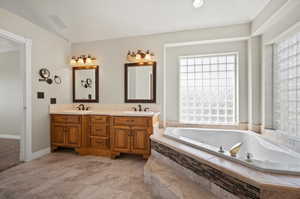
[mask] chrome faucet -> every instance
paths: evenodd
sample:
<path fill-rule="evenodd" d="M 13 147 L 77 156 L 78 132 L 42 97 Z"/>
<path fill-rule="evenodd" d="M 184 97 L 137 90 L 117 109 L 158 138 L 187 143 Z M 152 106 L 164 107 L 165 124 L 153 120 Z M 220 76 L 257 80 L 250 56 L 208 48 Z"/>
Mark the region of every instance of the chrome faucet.
<path fill-rule="evenodd" d="M 219 150 L 219 151 L 217 152 L 224 153 L 224 150 L 222 146 L 221 147 L 220 145 Z"/>
<path fill-rule="evenodd" d="M 232 157 L 236 157 L 237 153 L 239 152 L 242 145 L 242 142 L 240 142 L 231 147 L 231 150 L 230 148 L 229 152 Z"/>
<path fill-rule="evenodd" d="M 252 159 L 252 154 L 248 152 L 247 151 L 246 160 L 246 161 L 251 162 L 252 161 L 251 157 Z"/>

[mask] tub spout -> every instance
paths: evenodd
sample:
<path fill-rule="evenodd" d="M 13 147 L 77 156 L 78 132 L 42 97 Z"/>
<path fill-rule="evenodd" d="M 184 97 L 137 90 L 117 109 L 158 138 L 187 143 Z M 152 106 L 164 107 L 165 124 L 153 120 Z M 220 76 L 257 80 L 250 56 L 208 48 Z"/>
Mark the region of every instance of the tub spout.
<path fill-rule="evenodd" d="M 223 147 L 221 145 L 218 152 L 223 153 L 224 153 Z"/>
<path fill-rule="evenodd" d="M 242 145 L 242 143 L 240 142 L 231 147 L 231 150 L 230 148 L 229 152 L 232 157 L 236 157 L 237 153 L 239 152 Z"/>

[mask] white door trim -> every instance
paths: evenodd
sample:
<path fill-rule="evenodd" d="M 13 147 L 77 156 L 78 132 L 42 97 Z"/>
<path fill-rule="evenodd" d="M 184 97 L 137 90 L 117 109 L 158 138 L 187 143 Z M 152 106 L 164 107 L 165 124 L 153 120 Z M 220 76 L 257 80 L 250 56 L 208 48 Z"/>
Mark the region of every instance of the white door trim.
<path fill-rule="evenodd" d="M 20 54 L 23 54 L 21 64 L 21 68 L 23 75 L 22 82 L 24 86 L 22 95 L 23 101 L 24 113 L 22 129 L 21 133 L 20 148 L 20 161 L 30 161 L 32 158 L 32 99 L 31 95 L 32 91 L 31 80 L 31 56 L 32 40 L 23 37 L 7 31 L 0 29 L 0 36 L 9 40 L 19 43 L 24 44 L 25 48 L 24 52 Z"/>

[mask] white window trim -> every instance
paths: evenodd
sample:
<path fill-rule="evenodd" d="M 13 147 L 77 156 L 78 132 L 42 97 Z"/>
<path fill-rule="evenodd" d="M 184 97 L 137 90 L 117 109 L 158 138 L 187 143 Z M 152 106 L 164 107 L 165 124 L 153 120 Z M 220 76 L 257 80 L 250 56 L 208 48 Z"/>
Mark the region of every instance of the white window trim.
<path fill-rule="evenodd" d="M 219 126 L 234 126 L 239 124 L 239 66 L 239 52 L 234 51 L 234 52 L 215 53 L 211 54 L 203 54 L 183 55 L 179 56 L 177 62 L 177 79 L 179 80 L 177 85 L 178 87 L 178 106 L 177 104 L 178 110 L 178 124 L 189 125 L 200 125 Z M 184 58 L 195 57 L 202 57 L 219 56 L 223 56 L 228 55 L 235 55 L 236 59 L 236 62 L 234 67 L 235 73 L 235 86 L 233 95 L 235 96 L 233 107 L 234 111 L 234 122 L 232 123 L 221 124 L 215 123 L 190 123 L 185 123 L 180 121 L 181 115 L 181 99 L 180 95 L 181 91 L 180 82 L 180 59 Z"/>

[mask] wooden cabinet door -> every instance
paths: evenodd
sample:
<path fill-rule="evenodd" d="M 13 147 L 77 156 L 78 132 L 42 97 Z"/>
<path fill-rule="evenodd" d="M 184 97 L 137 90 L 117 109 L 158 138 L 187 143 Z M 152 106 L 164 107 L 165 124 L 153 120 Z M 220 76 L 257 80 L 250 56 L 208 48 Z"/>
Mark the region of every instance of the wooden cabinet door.
<path fill-rule="evenodd" d="M 131 147 L 131 152 L 135 153 L 144 154 L 149 153 L 149 136 L 148 129 L 146 128 L 132 127 L 131 132 L 132 130 L 131 135 L 132 142 Z"/>
<path fill-rule="evenodd" d="M 59 124 L 56 123 L 52 124 L 51 140 L 52 144 L 57 145 L 64 145 L 65 143 L 65 128 L 64 124 Z"/>
<path fill-rule="evenodd" d="M 67 146 L 76 147 L 80 147 L 81 139 L 81 126 L 80 124 L 76 125 L 77 124 L 73 124 L 71 125 L 67 125 L 66 128 L 66 144 Z"/>
<path fill-rule="evenodd" d="M 131 147 L 130 146 L 130 132 L 131 132 L 129 127 L 125 127 L 126 126 L 122 127 L 115 127 L 113 128 L 112 137 L 112 148 L 114 151 L 121 152 L 130 152 Z"/>

